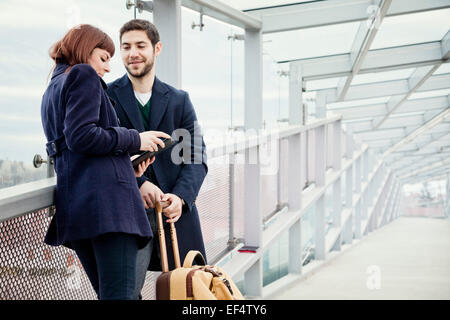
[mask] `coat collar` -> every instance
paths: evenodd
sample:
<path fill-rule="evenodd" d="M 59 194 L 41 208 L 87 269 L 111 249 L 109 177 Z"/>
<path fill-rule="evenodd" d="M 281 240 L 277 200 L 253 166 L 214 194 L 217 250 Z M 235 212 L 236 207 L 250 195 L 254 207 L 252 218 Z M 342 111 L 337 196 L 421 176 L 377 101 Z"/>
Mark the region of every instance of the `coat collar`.
<path fill-rule="evenodd" d="M 69 66 L 68 64 L 62 63 L 57 63 L 53 72 L 52 76 L 51 80 L 52 79 L 61 74 L 65 72 Z M 106 90 L 107 89 L 107 85 L 104 81 L 99 75 L 98 77 L 104 90 Z"/>
<path fill-rule="evenodd" d="M 119 101 L 131 122 L 134 128 L 141 132 L 145 131 L 137 105 L 136 100 L 131 82 L 129 79 L 127 74 L 126 74 L 117 81 L 114 89 Z M 150 106 L 150 130 L 157 130 L 158 127 L 167 108 L 168 101 L 169 99 L 167 86 L 156 77 L 153 85 Z"/>
<path fill-rule="evenodd" d="M 62 63 L 57 63 L 53 71 L 52 78 L 50 79 L 52 79 L 57 76 L 65 72 L 65 71 L 69 66 L 68 64 Z"/>

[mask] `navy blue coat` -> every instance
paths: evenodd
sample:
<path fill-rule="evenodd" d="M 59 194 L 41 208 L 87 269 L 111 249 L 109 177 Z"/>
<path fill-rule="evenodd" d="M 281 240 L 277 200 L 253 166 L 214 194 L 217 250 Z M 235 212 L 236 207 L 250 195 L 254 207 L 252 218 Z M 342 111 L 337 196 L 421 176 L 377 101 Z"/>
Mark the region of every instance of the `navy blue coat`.
<path fill-rule="evenodd" d="M 144 246 L 152 237 L 152 233 L 138 188 L 131 162 L 129 152 L 134 153 L 140 149 L 140 139 L 138 131 L 119 127 L 117 115 L 105 90 L 107 86 L 90 65 L 80 64 L 73 66 L 69 72 L 65 72 L 69 65 L 57 64 L 42 100 L 41 113 L 44 132 L 48 140 L 47 147 L 48 154 L 53 157 L 57 180 L 55 200 L 56 213 L 51 222 L 45 238 L 45 243 L 56 246 L 62 244 L 71 248 L 70 240 L 92 238 L 105 233 L 120 232 L 137 235 L 140 247 Z"/>
<path fill-rule="evenodd" d="M 150 104 L 150 130 L 162 131 L 176 137 L 173 133 L 177 129 L 185 129 L 191 134 L 191 141 L 184 141 L 191 144 L 191 164 L 187 161 L 177 164 L 171 160 L 171 151 L 164 152 L 158 155 L 152 166 L 157 181 L 151 181 L 150 167 L 138 182 L 139 186 L 146 180 L 153 182 L 165 193 L 176 194 L 185 201 L 180 219 L 175 223 L 180 253 L 181 264 L 189 250 L 199 250 L 206 257 L 200 223 L 195 201 L 208 170 L 206 160 L 206 148 L 199 127 L 196 127 L 197 119 L 195 111 L 187 93 L 162 82 L 155 77 Z M 114 107 L 120 120 L 120 125 L 130 129 L 135 128 L 140 132 L 145 132 L 131 82 L 126 74 L 108 85 L 107 93 L 115 102 Z M 154 249 L 148 270 L 161 270 L 160 262 Z M 170 237 L 170 232 L 166 231 L 166 242 L 168 249 L 169 265 L 170 269 L 174 267 Z M 198 136 L 194 137 L 194 131 Z M 165 228 L 169 227 L 165 222 Z M 151 214 L 152 210 L 147 211 Z"/>

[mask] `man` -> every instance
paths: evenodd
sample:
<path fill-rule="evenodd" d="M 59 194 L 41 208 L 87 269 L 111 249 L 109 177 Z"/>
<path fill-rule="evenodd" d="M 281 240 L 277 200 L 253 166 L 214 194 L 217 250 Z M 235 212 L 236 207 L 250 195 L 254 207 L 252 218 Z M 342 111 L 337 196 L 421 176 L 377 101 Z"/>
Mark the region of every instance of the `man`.
<path fill-rule="evenodd" d="M 178 241 L 181 261 L 183 261 L 189 250 L 199 250 L 206 257 L 197 209 L 195 205 L 195 200 L 208 170 L 205 155 L 205 144 L 196 127 L 197 118 L 188 94 L 160 81 L 155 75 L 155 59 L 161 52 L 162 47 L 156 27 L 147 20 L 135 19 L 124 24 L 120 31 L 120 47 L 121 55 L 127 74 L 108 85 L 107 93 L 115 102 L 115 107 L 121 126 L 136 129 L 140 132 L 154 130 L 165 132 L 177 137 L 177 131 L 182 130 L 189 133 L 191 138 L 183 139 L 182 144 L 190 149 L 183 148 L 183 161 L 172 161 L 173 150 L 166 151 L 158 155 L 155 161 L 137 182 L 144 203 L 154 236 L 150 244 L 138 252 L 135 298 L 142 298 L 140 293 L 145 281 L 146 270 L 161 271 L 159 245 L 154 211 L 155 201 L 167 201 L 171 204 L 162 211 L 167 218 L 164 227 L 168 226 L 167 222 L 176 222 Z M 170 270 L 174 268 L 170 232 L 165 231 Z"/>

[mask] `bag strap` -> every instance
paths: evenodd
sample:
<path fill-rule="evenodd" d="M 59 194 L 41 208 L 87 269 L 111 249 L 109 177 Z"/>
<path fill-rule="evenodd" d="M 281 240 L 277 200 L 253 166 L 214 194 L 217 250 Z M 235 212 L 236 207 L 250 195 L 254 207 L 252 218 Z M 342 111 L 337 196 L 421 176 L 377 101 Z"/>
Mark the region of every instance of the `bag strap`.
<path fill-rule="evenodd" d="M 206 265 L 205 259 L 204 258 L 200 251 L 192 250 L 190 250 L 186 256 L 183 263 L 183 268 L 191 268 L 194 262 L 195 261 L 197 265 Z"/>

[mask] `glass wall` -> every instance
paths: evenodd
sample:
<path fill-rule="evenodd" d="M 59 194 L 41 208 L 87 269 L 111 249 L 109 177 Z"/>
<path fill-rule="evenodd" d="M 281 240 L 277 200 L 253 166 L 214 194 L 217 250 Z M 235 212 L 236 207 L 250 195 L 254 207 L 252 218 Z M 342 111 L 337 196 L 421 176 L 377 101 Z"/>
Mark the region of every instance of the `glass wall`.
<path fill-rule="evenodd" d="M 182 7 L 182 24 L 181 28 L 182 34 L 182 89 L 188 92 L 193 103 L 200 123 L 204 131 L 206 142 L 214 140 L 215 131 L 225 132 L 231 127 L 242 126 L 244 122 L 244 41 L 235 39 L 234 35 L 240 35 L 244 33 L 243 29 L 231 26 L 204 15 L 202 32 L 198 27 L 191 28 L 193 24 L 199 24 L 200 18 L 199 13 Z"/>
<path fill-rule="evenodd" d="M 301 232 L 302 254 L 302 259 L 304 265 L 308 263 L 313 259 L 314 255 L 314 245 L 315 215 L 315 205 L 311 205 L 302 216 L 301 221 Z"/>
<path fill-rule="evenodd" d="M 280 238 L 264 253 L 263 262 L 263 287 L 269 284 L 274 281 L 275 281 L 288 274 L 288 264 L 289 256 L 288 258 L 289 242 L 289 233 L 286 232 L 280 236 Z"/>

